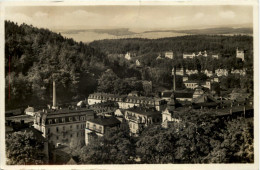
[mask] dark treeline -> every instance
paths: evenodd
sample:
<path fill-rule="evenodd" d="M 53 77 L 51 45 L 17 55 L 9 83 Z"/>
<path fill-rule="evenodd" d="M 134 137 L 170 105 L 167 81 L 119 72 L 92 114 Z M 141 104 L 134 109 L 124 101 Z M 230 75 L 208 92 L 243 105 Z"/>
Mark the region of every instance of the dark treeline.
<path fill-rule="evenodd" d="M 6 20 L 5 25 L 5 65 L 6 87 L 6 100 L 7 108 L 13 107 L 17 107 L 23 103 L 22 105 L 40 103 L 44 104 L 49 101 L 52 93 L 52 80 L 55 80 L 57 85 L 58 100 L 71 100 L 72 97 L 81 98 L 80 94 L 86 95 L 94 91 L 97 85 L 97 78 L 101 72 L 105 70 L 105 56 L 102 52 L 80 42 L 76 42 L 72 39 L 65 38 L 59 34 L 51 32 L 47 29 L 40 29 L 24 24 L 20 25 Z M 10 59 L 10 69 L 11 71 L 9 76 L 9 57 Z M 10 84 L 10 99 L 9 96 L 9 82 Z"/>

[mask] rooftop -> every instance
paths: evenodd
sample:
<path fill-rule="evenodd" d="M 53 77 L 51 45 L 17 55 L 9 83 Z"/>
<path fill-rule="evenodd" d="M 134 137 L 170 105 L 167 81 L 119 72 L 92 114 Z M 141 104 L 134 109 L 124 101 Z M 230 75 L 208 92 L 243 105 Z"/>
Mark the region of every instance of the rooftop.
<path fill-rule="evenodd" d="M 138 107 L 135 107 L 125 110 L 128 111 L 134 112 L 138 114 L 149 116 L 156 115 L 161 115 L 161 112 L 157 111 L 154 109 L 155 110 L 151 109 Z"/>

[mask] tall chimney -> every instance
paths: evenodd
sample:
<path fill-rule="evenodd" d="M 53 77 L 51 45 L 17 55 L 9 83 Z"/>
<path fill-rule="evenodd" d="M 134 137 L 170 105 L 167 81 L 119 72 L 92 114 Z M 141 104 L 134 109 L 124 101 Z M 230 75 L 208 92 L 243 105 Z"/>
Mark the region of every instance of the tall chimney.
<path fill-rule="evenodd" d="M 55 81 L 53 81 L 53 107 L 55 110 L 56 106 L 56 88 Z"/>
<path fill-rule="evenodd" d="M 177 90 L 176 89 L 176 66 L 174 66 L 173 69 L 173 91 Z"/>

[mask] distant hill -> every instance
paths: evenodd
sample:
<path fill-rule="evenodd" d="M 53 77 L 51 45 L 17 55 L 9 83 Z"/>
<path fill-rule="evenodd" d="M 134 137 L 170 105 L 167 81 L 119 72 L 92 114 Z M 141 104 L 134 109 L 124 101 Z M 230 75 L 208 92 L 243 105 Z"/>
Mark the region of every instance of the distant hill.
<path fill-rule="evenodd" d="M 214 27 L 214 28 L 192 29 L 184 29 L 180 30 L 176 29 L 160 29 L 145 31 L 146 30 L 141 31 L 133 30 L 127 28 L 105 29 L 83 29 L 61 30 L 56 30 L 59 32 L 63 35 L 67 37 L 73 38 L 76 40 L 84 42 L 90 42 L 95 40 L 110 39 L 134 38 L 141 38 L 156 39 L 161 38 L 174 37 L 188 35 L 196 35 L 200 34 L 211 35 L 236 35 L 240 34 L 245 35 L 252 35 L 253 33 L 253 28 L 245 27 Z"/>

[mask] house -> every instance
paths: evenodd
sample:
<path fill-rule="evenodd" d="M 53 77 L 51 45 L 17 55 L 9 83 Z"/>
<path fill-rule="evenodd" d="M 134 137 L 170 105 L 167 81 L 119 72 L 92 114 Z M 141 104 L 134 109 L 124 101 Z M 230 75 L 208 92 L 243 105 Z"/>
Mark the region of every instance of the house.
<path fill-rule="evenodd" d="M 195 56 L 202 56 L 207 57 L 207 53 L 206 50 L 203 52 L 199 51 L 199 53 Z"/>
<path fill-rule="evenodd" d="M 120 123 L 121 123 L 117 118 L 113 117 L 100 117 L 98 118 L 87 120 L 86 124 L 85 133 L 85 144 L 87 145 L 95 138 L 103 136 L 110 128 L 116 127 L 120 127 Z"/>
<path fill-rule="evenodd" d="M 125 59 L 130 60 L 131 60 L 131 55 L 128 51 L 125 55 Z"/>
<path fill-rule="evenodd" d="M 187 59 L 188 58 L 192 59 L 192 58 L 196 57 L 195 53 L 183 53 L 183 59 Z"/>
<path fill-rule="evenodd" d="M 203 94 L 198 97 L 194 99 L 193 100 L 192 102 L 193 108 L 216 108 L 219 104 L 219 103 L 214 97 L 209 94 Z"/>
<path fill-rule="evenodd" d="M 35 114 L 35 109 L 33 107 L 29 107 L 28 105 L 28 109 L 27 107 L 24 112 L 25 112 L 26 115 L 34 116 Z"/>
<path fill-rule="evenodd" d="M 187 74 L 183 75 L 182 79 L 183 81 L 184 82 L 188 80 L 189 78 Z"/>
<path fill-rule="evenodd" d="M 164 59 L 160 56 L 162 55 L 160 53 L 156 59 L 157 60 Z"/>
<path fill-rule="evenodd" d="M 207 79 L 209 80 L 205 80 L 207 81 L 201 83 L 201 86 L 205 87 L 203 88 L 211 89 L 211 80 Z"/>
<path fill-rule="evenodd" d="M 219 55 L 217 54 L 212 54 L 212 58 L 219 59 Z"/>
<path fill-rule="evenodd" d="M 173 59 L 174 57 L 174 56 L 172 51 L 168 51 L 166 52 L 165 53 L 165 58 Z"/>
<path fill-rule="evenodd" d="M 196 80 L 188 80 L 184 82 L 183 82 L 186 88 L 193 89 L 195 89 L 197 86 L 198 88 L 198 86 L 200 82 Z"/>
<path fill-rule="evenodd" d="M 209 77 L 213 76 L 213 72 L 206 69 L 207 70 L 201 71 Z"/>
<path fill-rule="evenodd" d="M 198 86 L 195 90 L 192 97 L 193 99 L 193 100 L 199 97 L 204 94 L 205 94 L 205 91 L 202 86 Z"/>
<path fill-rule="evenodd" d="M 152 124 L 156 124 L 156 123 L 160 124 L 161 122 L 161 112 L 154 110 L 156 109 L 151 109 L 139 107 L 135 107 L 125 110 L 125 118 L 129 125 L 130 133 L 132 135 L 137 136 L 142 132 L 144 128 Z"/>
<path fill-rule="evenodd" d="M 218 77 L 224 76 L 228 76 L 228 70 L 224 69 L 217 69 L 216 68 L 215 73 Z"/>
<path fill-rule="evenodd" d="M 192 70 L 186 69 L 186 74 L 189 75 L 194 74 L 198 74 L 198 70 Z"/>
<path fill-rule="evenodd" d="M 141 62 L 138 60 L 136 60 L 136 66 L 141 66 Z"/>
<path fill-rule="evenodd" d="M 237 47 L 236 52 L 236 58 L 241 58 L 243 62 L 244 60 L 244 50 L 239 50 Z"/>
<path fill-rule="evenodd" d="M 215 82 L 219 83 L 220 81 L 218 76 L 217 75 L 213 75 L 211 78 L 211 82 Z"/>
<path fill-rule="evenodd" d="M 185 72 L 185 70 L 182 66 L 182 68 L 176 68 L 176 75 L 184 76 Z"/>

